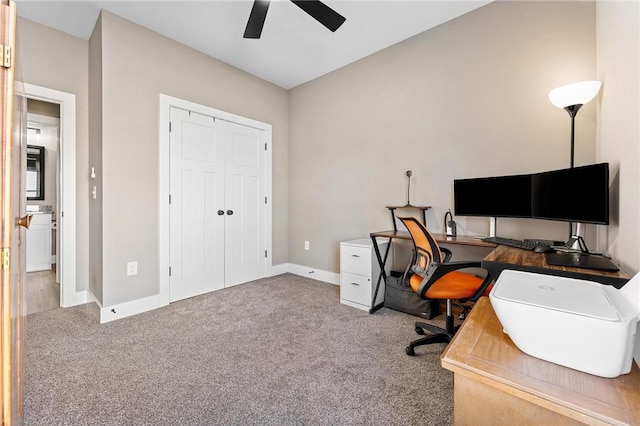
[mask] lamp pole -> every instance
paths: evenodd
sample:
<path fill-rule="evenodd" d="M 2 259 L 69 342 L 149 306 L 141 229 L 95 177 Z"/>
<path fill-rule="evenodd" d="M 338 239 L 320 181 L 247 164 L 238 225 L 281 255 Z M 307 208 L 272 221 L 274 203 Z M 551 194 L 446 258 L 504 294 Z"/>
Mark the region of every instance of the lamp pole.
<path fill-rule="evenodd" d="M 575 117 L 580 108 L 584 105 L 582 104 L 575 104 L 577 105 L 572 105 L 564 108 L 569 114 L 571 118 L 571 136 L 570 167 L 574 169 L 574 162 L 575 142 L 574 144 L 575 136 Z"/>
<path fill-rule="evenodd" d="M 583 104 L 576 104 L 563 108 L 567 111 L 571 118 L 571 135 L 570 158 L 570 167 L 574 169 L 575 144 L 575 117 L 577 113 Z M 573 222 L 569 222 L 569 240 L 574 236 L 573 227 Z"/>
<path fill-rule="evenodd" d="M 410 182 L 412 174 L 412 172 L 413 171 L 409 170 L 404 174 L 406 175 L 408 179 L 407 188 L 407 202 L 406 206 L 411 206 L 410 199 Z"/>
<path fill-rule="evenodd" d="M 554 106 L 565 109 L 569 114 L 571 118 L 571 139 L 570 166 L 574 169 L 574 158 L 575 148 L 574 144 L 575 128 L 575 117 L 580 108 L 585 104 L 592 100 L 598 93 L 601 86 L 601 81 L 586 81 L 569 84 L 559 87 L 549 92 L 549 99 Z M 569 221 L 569 239 L 567 245 L 574 240 L 573 227 L 573 223 Z M 576 233 L 580 233 L 578 228 Z M 578 236 L 578 241 L 582 238 Z"/>

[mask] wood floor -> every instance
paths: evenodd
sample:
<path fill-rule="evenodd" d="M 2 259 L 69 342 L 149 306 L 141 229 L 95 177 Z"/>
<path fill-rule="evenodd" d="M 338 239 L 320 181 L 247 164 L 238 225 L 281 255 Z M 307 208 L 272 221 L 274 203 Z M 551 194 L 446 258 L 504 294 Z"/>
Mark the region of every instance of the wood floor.
<path fill-rule="evenodd" d="M 60 307 L 60 286 L 56 282 L 56 271 L 53 269 L 49 271 L 30 272 L 26 274 L 26 279 L 23 286 L 25 298 L 26 310 L 25 314 L 27 315 L 38 312 L 54 309 Z"/>

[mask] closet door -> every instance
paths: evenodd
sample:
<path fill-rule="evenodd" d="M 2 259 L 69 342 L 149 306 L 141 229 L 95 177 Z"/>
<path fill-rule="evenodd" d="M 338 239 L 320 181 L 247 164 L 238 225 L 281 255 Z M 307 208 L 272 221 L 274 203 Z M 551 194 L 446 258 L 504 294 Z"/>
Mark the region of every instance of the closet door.
<path fill-rule="evenodd" d="M 226 160 L 225 187 L 225 204 L 226 208 L 225 229 L 225 287 L 231 286 L 264 277 L 266 272 L 265 235 L 265 136 L 264 131 L 233 123 L 218 120 L 220 135 L 225 141 Z"/>
<path fill-rule="evenodd" d="M 218 211 L 224 211 L 224 185 L 225 165 L 224 140 L 218 136 L 218 129 L 213 117 L 190 112 L 171 107 L 170 160 L 170 263 L 171 267 L 170 286 L 170 302 L 194 296 L 222 288 L 224 284 L 224 230 L 226 213 L 220 216 Z"/>

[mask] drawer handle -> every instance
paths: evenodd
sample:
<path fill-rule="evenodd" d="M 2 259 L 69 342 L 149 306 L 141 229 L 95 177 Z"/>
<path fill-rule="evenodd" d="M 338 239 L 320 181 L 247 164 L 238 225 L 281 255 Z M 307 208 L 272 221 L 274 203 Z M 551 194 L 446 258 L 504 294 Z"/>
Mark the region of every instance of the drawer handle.
<path fill-rule="evenodd" d="M 360 256 L 355 254 L 353 254 L 350 256 L 357 258 L 361 257 Z"/>
<path fill-rule="evenodd" d="M 360 284 L 359 283 L 351 282 L 350 284 L 352 285 L 359 286 Z"/>

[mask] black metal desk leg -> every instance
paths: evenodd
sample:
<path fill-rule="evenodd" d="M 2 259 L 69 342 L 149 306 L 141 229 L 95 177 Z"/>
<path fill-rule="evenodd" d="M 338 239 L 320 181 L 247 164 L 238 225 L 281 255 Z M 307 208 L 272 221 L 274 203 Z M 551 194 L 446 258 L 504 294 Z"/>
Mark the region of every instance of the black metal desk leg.
<path fill-rule="evenodd" d="M 384 260 L 381 256 L 379 248 L 376 237 L 371 236 L 372 243 L 380 269 L 380 274 L 379 274 L 369 312 L 370 314 L 376 311 L 382 307 L 383 303 L 376 305 L 375 304 L 381 281 L 384 280 L 385 283 L 387 278 L 385 268 L 385 266 L 391 244 L 391 239 L 389 239 L 389 243 L 385 251 Z"/>
<path fill-rule="evenodd" d="M 393 229 L 396 233 L 397 231 L 397 227 L 395 219 L 395 206 L 394 208 L 388 207 L 391 213 L 391 218 L 393 226 Z"/>

